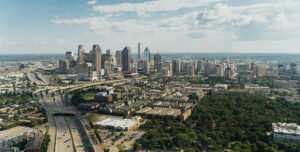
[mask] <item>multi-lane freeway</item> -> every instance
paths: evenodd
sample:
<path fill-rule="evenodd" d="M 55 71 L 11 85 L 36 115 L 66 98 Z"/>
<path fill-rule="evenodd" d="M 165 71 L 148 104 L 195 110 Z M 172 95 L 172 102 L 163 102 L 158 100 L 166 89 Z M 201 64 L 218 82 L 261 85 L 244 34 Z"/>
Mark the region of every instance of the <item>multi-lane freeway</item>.
<path fill-rule="evenodd" d="M 70 107 L 66 106 L 63 102 L 62 98 L 59 93 L 55 92 L 50 94 L 47 93 L 47 91 L 41 91 L 41 93 L 36 94 L 37 96 L 40 100 L 40 102 L 45 108 L 46 109 L 49 121 L 49 127 L 50 141 L 48 149 L 48 152 L 87 152 L 92 151 L 85 145 L 89 145 L 88 139 L 79 123 L 79 122 L 76 116 L 55 116 L 52 114 L 56 111 L 61 111 L 61 109 L 65 110 L 67 109 L 71 109 Z"/>
<path fill-rule="evenodd" d="M 90 82 L 88 83 L 79 84 L 75 85 L 71 85 L 64 87 L 45 86 L 44 88 L 41 88 L 33 93 L 39 98 L 40 102 L 44 107 L 46 109 L 49 122 L 49 126 L 50 142 L 48 148 L 48 152 L 103 152 L 104 147 L 100 145 L 96 138 L 87 121 L 79 116 L 79 111 L 77 111 L 75 107 L 71 106 L 63 100 L 63 99 L 67 93 L 80 88 L 84 88 L 102 84 L 103 82 Z M 105 81 L 105 83 L 124 83 L 129 81 L 125 79 L 123 80 L 117 80 Z M 61 115 L 59 116 L 53 114 L 57 113 L 68 113 L 68 112 L 73 114 L 76 116 L 67 116 Z M 64 90 L 62 94 L 59 91 Z"/>
<path fill-rule="evenodd" d="M 26 71 L 25 74 L 27 78 L 28 79 L 30 84 L 32 85 L 34 84 L 40 86 L 44 86 L 49 84 L 46 79 L 47 78 L 42 77 L 44 76 L 40 74 L 32 71 Z"/>

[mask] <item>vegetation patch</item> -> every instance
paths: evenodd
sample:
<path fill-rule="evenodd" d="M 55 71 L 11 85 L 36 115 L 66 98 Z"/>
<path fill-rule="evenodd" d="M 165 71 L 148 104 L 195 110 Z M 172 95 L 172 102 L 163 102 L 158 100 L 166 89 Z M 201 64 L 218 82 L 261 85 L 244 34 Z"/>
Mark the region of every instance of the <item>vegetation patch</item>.
<path fill-rule="evenodd" d="M 272 131 L 272 122 L 284 122 L 291 123 L 291 122 L 300 124 L 300 104 L 289 105 L 278 101 L 272 100 L 266 97 L 238 95 L 229 95 L 225 96 L 221 95 L 208 95 L 202 99 L 193 111 L 191 117 L 186 121 L 182 123 L 169 120 L 160 121 L 156 120 L 149 121 L 141 127 L 147 131 L 143 137 L 135 144 L 135 148 L 160 149 L 176 150 L 185 149 L 188 151 L 196 150 L 197 151 L 222 151 L 226 150 L 239 151 L 257 151 L 261 152 L 268 151 L 300 151 L 300 145 L 289 143 L 271 143 L 269 137 L 266 133 Z"/>

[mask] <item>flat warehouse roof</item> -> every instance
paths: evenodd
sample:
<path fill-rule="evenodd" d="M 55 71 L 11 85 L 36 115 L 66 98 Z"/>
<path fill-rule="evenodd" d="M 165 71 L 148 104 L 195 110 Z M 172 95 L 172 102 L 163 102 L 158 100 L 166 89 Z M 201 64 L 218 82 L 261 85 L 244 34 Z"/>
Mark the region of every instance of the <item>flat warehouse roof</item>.
<path fill-rule="evenodd" d="M 129 127 L 137 123 L 137 120 L 131 119 L 126 119 L 112 118 L 108 118 L 100 122 L 97 122 L 97 125 L 107 126 L 120 127 L 124 128 Z"/>
<path fill-rule="evenodd" d="M 31 128 L 22 126 L 18 126 L 13 128 L 12 128 L 2 131 L 0 131 L 0 142 L 5 141 L 9 139 L 13 138 L 28 132 L 32 132 L 34 130 Z"/>
<path fill-rule="evenodd" d="M 294 123 L 282 123 L 278 122 L 276 123 L 272 123 L 272 125 L 274 132 L 280 132 L 288 134 L 295 134 L 300 135 L 300 126 Z"/>

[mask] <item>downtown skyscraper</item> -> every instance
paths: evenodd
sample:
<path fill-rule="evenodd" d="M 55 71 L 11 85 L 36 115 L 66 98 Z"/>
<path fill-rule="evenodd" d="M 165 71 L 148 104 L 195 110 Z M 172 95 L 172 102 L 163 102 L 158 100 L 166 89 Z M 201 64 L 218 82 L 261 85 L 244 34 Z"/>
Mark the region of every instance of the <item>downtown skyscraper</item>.
<path fill-rule="evenodd" d="M 130 71 L 131 69 L 131 48 L 127 46 L 127 47 L 124 48 L 122 52 L 122 67 L 123 71 Z"/>
<path fill-rule="evenodd" d="M 141 59 L 141 55 L 142 43 L 138 43 L 138 59 L 140 60 Z"/>
<path fill-rule="evenodd" d="M 157 52 L 154 56 L 154 67 L 157 71 L 161 71 L 162 67 L 162 55 L 158 53 Z"/>
<path fill-rule="evenodd" d="M 102 51 L 99 45 L 97 44 L 95 45 L 93 45 L 92 52 L 93 56 L 92 57 L 92 61 L 94 70 L 99 71 L 97 72 L 101 71 L 101 65 Z"/>

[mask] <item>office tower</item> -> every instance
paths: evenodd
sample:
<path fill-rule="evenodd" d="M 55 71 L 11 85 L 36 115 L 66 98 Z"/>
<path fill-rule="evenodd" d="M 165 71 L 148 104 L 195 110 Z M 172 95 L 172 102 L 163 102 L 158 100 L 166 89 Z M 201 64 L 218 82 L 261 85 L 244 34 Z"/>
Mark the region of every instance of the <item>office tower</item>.
<path fill-rule="evenodd" d="M 149 48 L 147 46 L 144 51 L 144 59 L 145 61 L 149 61 L 150 62 L 151 61 L 151 57 Z"/>
<path fill-rule="evenodd" d="M 262 77 L 266 75 L 266 68 L 262 66 L 255 66 L 253 69 L 253 73 L 258 77 Z"/>
<path fill-rule="evenodd" d="M 92 52 L 93 55 L 92 56 L 93 69 L 97 71 L 99 73 L 101 70 L 101 61 L 102 51 L 99 45 L 97 44 L 98 45 L 93 45 Z"/>
<path fill-rule="evenodd" d="M 106 49 L 106 54 L 102 56 L 104 56 L 104 60 L 103 64 L 104 64 L 103 68 L 105 69 L 106 73 L 110 74 L 112 71 L 113 60 L 111 51 L 110 50 L 109 48 L 107 51 Z"/>
<path fill-rule="evenodd" d="M 217 65 L 216 68 L 216 72 L 218 77 L 224 77 L 225 69 L 225 65 L 223 64 L 219 65 Z"/>
<path fill-rule="evenodd" d="M 267 69 L 266 70 L 266 76 L 275 76 L 273 77 L 278 76 L 278 70 L 277 66 L 273 65 L 269 65 Z"/>
<path fill-rule="evenodd" d="M 250 68 L 251 71 L 254 71 L 255 64 L 256 63 L 252 62 Z"/>
<path fill-rule="evenodd" d="M 144 69 L 144 73 L 147 74 L 149 73 L 150 67 L 151 58 L 150 51 L 148 47 L 146 47 L 144 51 L 144 62 L 145 64 Z"/>
<path fill-rule="evenodd" d="M 162 65 L 162 56 L 158 53 L 154 55 L 154 67 L 157 71 L 161 71 Z"/>
<path fill-rule="evenodd" d="M 59 60 L 59 73 L 66 74 L 68 73 L 70 68 L 70 64 L 69 60 L 65 59 L 61 60 Z"/>
<path fill-rule="evenodd" d="M 248 65 L 250 64 L 238 64 L 237 67 L 238 72 L 246 72 L 252 70 L 249 68 L 252 68 Z"/>
<path fill-rule="evenodd" d="M 163 76 L 167 76 L 166 77 L 174 75 L 173 74 L 173 66 L 172 62 L 165 62 L 167 63 L 163 63 L 162 66 L 162 72 Z"/>
<path fill-rule="evenodd" d="M 144 72 L 145 66 L 145 61 L 143 60 L 138 60 L 137 63 L 137 68 L 139 72 Z"/>
<path fill-rule="evenodd" d="M 122 51 L 121 50 L 117 50 L 116 53 L 116 65 L 118 66 L 122 66 Z"/>
<path fill-rule="evenodd" d="M 187 74 L 190 76 L 194 76 L 194 73 L 195 69 L 193 64 L 188 64 L 187 67 Z"/>
<path fill-rule="evenodd" d="M 122 65 L 123 71 L 130 71 L 131 69 L 131 51 L 130 47 L 125 47 L 122 52 Z"/>
<path fill-rule="evenodd" d="M 78 48 L 78 59 L 77 64 L 81 64 L 85 62 L 85 51 L 83 47 L 83 45 L 79 45 Z"/>
<path fill-rule="evenodd" d="M 107 49 L 106 52 L 107 56 L 109 54 L 111 54 L 111 50 L 109 49 Z"/>
<path fill-rule="evenodd" d="M 240 83 L 251 83 L 253 78 L 253 72 L 249 71 L 242 71 L 244 72 L 239 72 L 238 75 L 238 79 Z"/>
<path fill-rule="evenodd" d="M 82 80 L 89 81 L 97 80 L 97 71 L 95 71 L 94 72 L 92 63 L 82 63 L 84 64 L 79 64 L 78 67 L 78 79 Z"/>
<path fill-rule="evenodd" d="M 66 59 L 70 62 L 71 62 L 75 59 L 74 58 L 73 52 L 66 52 Z"/>
<path fill-rule="evenodd" d="M 225 70 L 225 78 L 228 79 L 234 79 L 234 75 L 235 77 L 234 72 L 230 67 L 229 68 L 228 66 Z"/>
<path fill-rule="evenodd" d="M 140 60 L 141 59 L 141 55 L 142 43 L 138 43 L 138 59 Z"/>
<path fill-rule="evenodd" d="M 176 73 L 180 73 L 181 69 L 181 64 L 180 60 L 173 60 L 172 62 L 173 68 L 173 72 Z"/>
<path fill-rule="evenodd" d="M 187 74 L 187 66 L 190 64 L 187 62 L 181 62 L 180 65 L 180 73 Z"/>
<path fill-rule="evenodd" d="M 199 60 L 198 59 L 197 64 L 196 73 L 202 72 L 203 70 L 203 61 Z"/>

